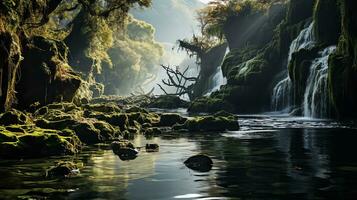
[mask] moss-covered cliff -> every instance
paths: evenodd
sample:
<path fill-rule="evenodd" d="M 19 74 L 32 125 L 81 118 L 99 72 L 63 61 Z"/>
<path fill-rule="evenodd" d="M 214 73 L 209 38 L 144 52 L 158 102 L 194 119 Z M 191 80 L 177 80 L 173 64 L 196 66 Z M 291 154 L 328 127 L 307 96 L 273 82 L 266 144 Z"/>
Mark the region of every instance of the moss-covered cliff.
<path fill-rule="evenodd" d="M 357 66 L 357 17 L 355 9 L 357 8 L 357 2 L 352 0 L 339 0 L 338 3 L 341 16 L 341 34 L 339 38 L 337 50 L 330 58 L 329 63 L 329 86 L 333 109 L 333 113 L 335 117 L 344 118 L 355 118 L 357 115 Z"/>
<path fill-rule="evenodd" d="M 224 29 L 227 40 L 231 48 L 222 65 L 223 74 L 227 77 L 227 85 L 223 86 L 221 90 L 211 95 L 212 100 L 205 97 L 208 106 L 204 107 L 204 111 L 210 111 L 211 102 L 221 101 L 228 105 L 227 108 L 235 110 L 235 112 L 258 112 L 270 110 L 271 96 L 273 88 L 277 81 L 276 77 L 282 72 L 287 65 L 286 62 L 289 50 L 290 43 L 296 38 L 299 33 L 308 23 L 312 16 L 313 0 L 309 1 L 292 1 L 287 4 L 274 4 L 253 15 L 261 17 L 246 18 L 249 14 L 241 15 L 236 15 L 226 21 L 232 24 L 246 21 L 248 22 L 243 24 L 253 24 L 253 27 L 246 27 L 243 29 L 239 26 L 230 26 Z M 197 112 L 201 111 L 198 106 L 206 101 L 204 99 L 200 99 L 195 102 L 193 102 L 189 110 Z M 237 37 L 238 42 L 234 40 L 234 36 L 243 34 L 247 37 Z M 216 110 L 215 105 L 214 103 L 211 110 Z M 259 26 L 254 26 L 254 24 L 259 24 Z"/>

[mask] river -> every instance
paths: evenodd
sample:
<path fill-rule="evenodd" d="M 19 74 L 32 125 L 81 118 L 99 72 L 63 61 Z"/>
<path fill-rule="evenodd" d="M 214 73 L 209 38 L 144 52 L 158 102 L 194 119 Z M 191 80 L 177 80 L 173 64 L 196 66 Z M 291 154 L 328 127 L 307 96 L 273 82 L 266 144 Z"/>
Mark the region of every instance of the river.
<path fill-rule="evenodd" d="M 313 120 L 305 118 L 296 118 L 280 115 L 246 115 L 239 118 L 241 130 L 234 132 L 210 133 L 181 133 L 169 132 L 154 138 L 147 138 L 138 135 L 133 142 L 137 146 L 143 146 L 147 143 L 158 143 L 161 151 L 154 153 L 148 153 L 141 151 L 136 159 L 131 161 L 122 161 L 111 151 L 108 144 L 87 147 L 78 155 L 25 160 L 0 160 L 0 199 L 119 199 L 249 199 L 253 200 L 320 199 L 355 199 L 357 195 L 357 158 L 354 154 L 357 150 L 357 130 L 352 121 L 343 123 L 327 120 Z M 44 176 L 45 170 L 59 160 L 70 160 L 84 163 L 80 174 L 71 178 L 59 179 L 49 179 Z M 214 164 L 212 170 L 204 173 L 192 171 L 184 166 L 183 161 L 189 157 L 198 153 L 208 154 L 213 160 Z"/>

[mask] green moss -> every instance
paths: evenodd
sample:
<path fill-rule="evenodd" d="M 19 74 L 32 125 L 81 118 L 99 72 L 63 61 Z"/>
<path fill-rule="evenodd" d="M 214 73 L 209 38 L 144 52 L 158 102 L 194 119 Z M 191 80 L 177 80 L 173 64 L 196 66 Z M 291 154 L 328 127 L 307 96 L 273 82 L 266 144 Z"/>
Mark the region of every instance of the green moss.
<path fill-rule="evenodd" d="M 86 114 L 86 117 L 93 118 L 97 119 L 98 120 L 104 121 L 110 124 L 110 125 L 120 127 L 121 130 L 125 129 L 126 127 L 129 123 L 129 119 L 127 115 L 128 114 L 122 113 L 109 114 L 99 113 L 92 113 L 90 112 Z"/>
<path fill-rule="evenodd" d="M 108 123 L 103 121 L 97 121 L 93 123 L 93 124 L 96 129 L 100 130 L 100 135 L 104 138 L 102 139 L 106 141 L 111 140 L 118 138 L 121 134 L 119 129 L 115 128 Z"/>
<path fill-rule="evenodd" d="M 46 170 L 46 177 L 68 177 L 68 176 L 77 174 L 79 171 L 80 164 L 77 164 L 73 162 L 67 161 L 60 161 L 54 166 Z"/>
<path fill-rule="evenodd" d="M 13 109 L 11 110 L 6 112 L 0 115 L 0 125 L 4 125 L 6 126 L 15 124 L 22 125 L 29 123 L 31 123 L 31 121 L 29 117 L 24 113 L 20 111 Z"/>
<path fill-rule="evenodd" d="M 7 134 L 7 141 L 5 142 L 4 140 L 0 141 L 0 157 L 7 158 L 29 158 L 42 157 L 54 155 L 73 154 L 78 152 L 81 145 L 80 141 L 76 136 L 72 135 L 61 136 L 59 131 L 42 129 L 34 127 L 34 128 L 26 130 L 26 134 L 15 134 L 11 135 Z"/>
<path fill-rule="evenodd" d="M 156 125 L 161 126 L 168 126 L 166 127 L 172 126 L 176 124 L 183 124 L 187 119 L 178 114 L 172 113 L 162 113 L 160 116 L 160 122 Z"/>
<path fill-rule="evenodd" d="M 256 55 L 257 51 L 255 48 L 251 47 L 244 47 L 246 48 L 238 49 L 234 49 L 228 53 L 225 57 L 221 67 L 224 76 L 228 76 L 228 75 L 234 66 L 236 66 L 246 61 L 251 59 Z"/>
<path fill-rule="evenodd" d="M 152 128 L 146 128 L 144 134 L 146 137 L 157 136 L 162 134 L 162 132 L 159 128 L 155 127 L 150 127 Z"/>
<path fill-rule="evenodd" d="M 160 95 L 162 96 L 155 97 L 151 99 L 149 104 L 146 106 L 150 108 L 171 109 L 182 108 L 187 108 L 189 103 L 181 99 L 177 96 L 171 95 Z"/>
<path fill-rule="evenodd" d="M 17 139 L 16 134 L 7 130 L 3 127 L 0 127 L 0 143 L 5 142 L 13 142 L 17 141 Z"/>
<path fill-rule="evenodd" d="M 234 106 L 225 99 L 224 98 L 211 96 L 212 97 L 205 97 L 199 98 L 195 100 L 192 102 L 191 103 L 188 109 L 189 112 L 196 113 L 213 113 L 222 110 L 230 111 L 235 110 Z"/>
<path fill-rule="evenodd" d="M 228 117 L 222 116 L 222 112 L 221 114 L 217 114 L 212 116 L 196 117 L 187 120 L 183 125 L 184 126 L 177 126 L 181 128 L 183 127 L 188 130 L 191 131 L 213 131 L 211 132 L 220 131 L 224 131 L 228 130 L 233 131 L 239 130 L 239 125 L 238 121 L 233 115 Z"/>
<path fill-rule="evenodd" d="M 267 63 L 265 60 L 258 56 L 243 63 L 233 68 L 232 69 L 228 75 L 227 80 L 228 78 L 228 84 L 233 85 L 247 84 L 245 85 L 253 84 L 259 81 L 259 76 L 262 76 L 263 69 L 267 67 Z"/>
<path fill-rule="evenodd" d="M 84 109 L 94 112 L 110 113 L 121 112 L 121 109 L 116 104 L 112 103 L 104 103 L 99 104 L 88 104 L 84 106 Z"/>

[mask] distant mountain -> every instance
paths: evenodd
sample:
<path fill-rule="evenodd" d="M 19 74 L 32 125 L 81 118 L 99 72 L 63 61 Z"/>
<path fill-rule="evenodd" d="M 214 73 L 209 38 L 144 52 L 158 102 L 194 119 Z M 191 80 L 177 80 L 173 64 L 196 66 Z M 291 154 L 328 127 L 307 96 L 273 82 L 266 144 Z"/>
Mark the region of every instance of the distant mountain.
<path fill-rule="evenodd" d="M 136 18 L 147 22 L 153 25 L 156 29 L 156 39 L 161 42 L 168 43 L 175 43 L 176 40 L 179 39 L 191 37 L 194 32 L 197 32 L 198 28 L 196 17 L 196 11 L 201 8 L 205 6 L 205 4 L 198 0 L 153 0 L 153 4 L 151 8 L 143 9 L 136 9 L 131 12 Z"/>

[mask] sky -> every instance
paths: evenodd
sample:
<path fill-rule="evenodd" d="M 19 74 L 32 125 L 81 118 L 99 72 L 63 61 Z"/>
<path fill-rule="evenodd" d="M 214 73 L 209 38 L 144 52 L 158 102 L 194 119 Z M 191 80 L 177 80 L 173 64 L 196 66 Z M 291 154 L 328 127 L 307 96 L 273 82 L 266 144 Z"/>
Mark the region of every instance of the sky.
<path fill-rule="evenodd" d="M 200 0 L 201 2 L 206 3 L 210 2 L 212 0 Z"/>

